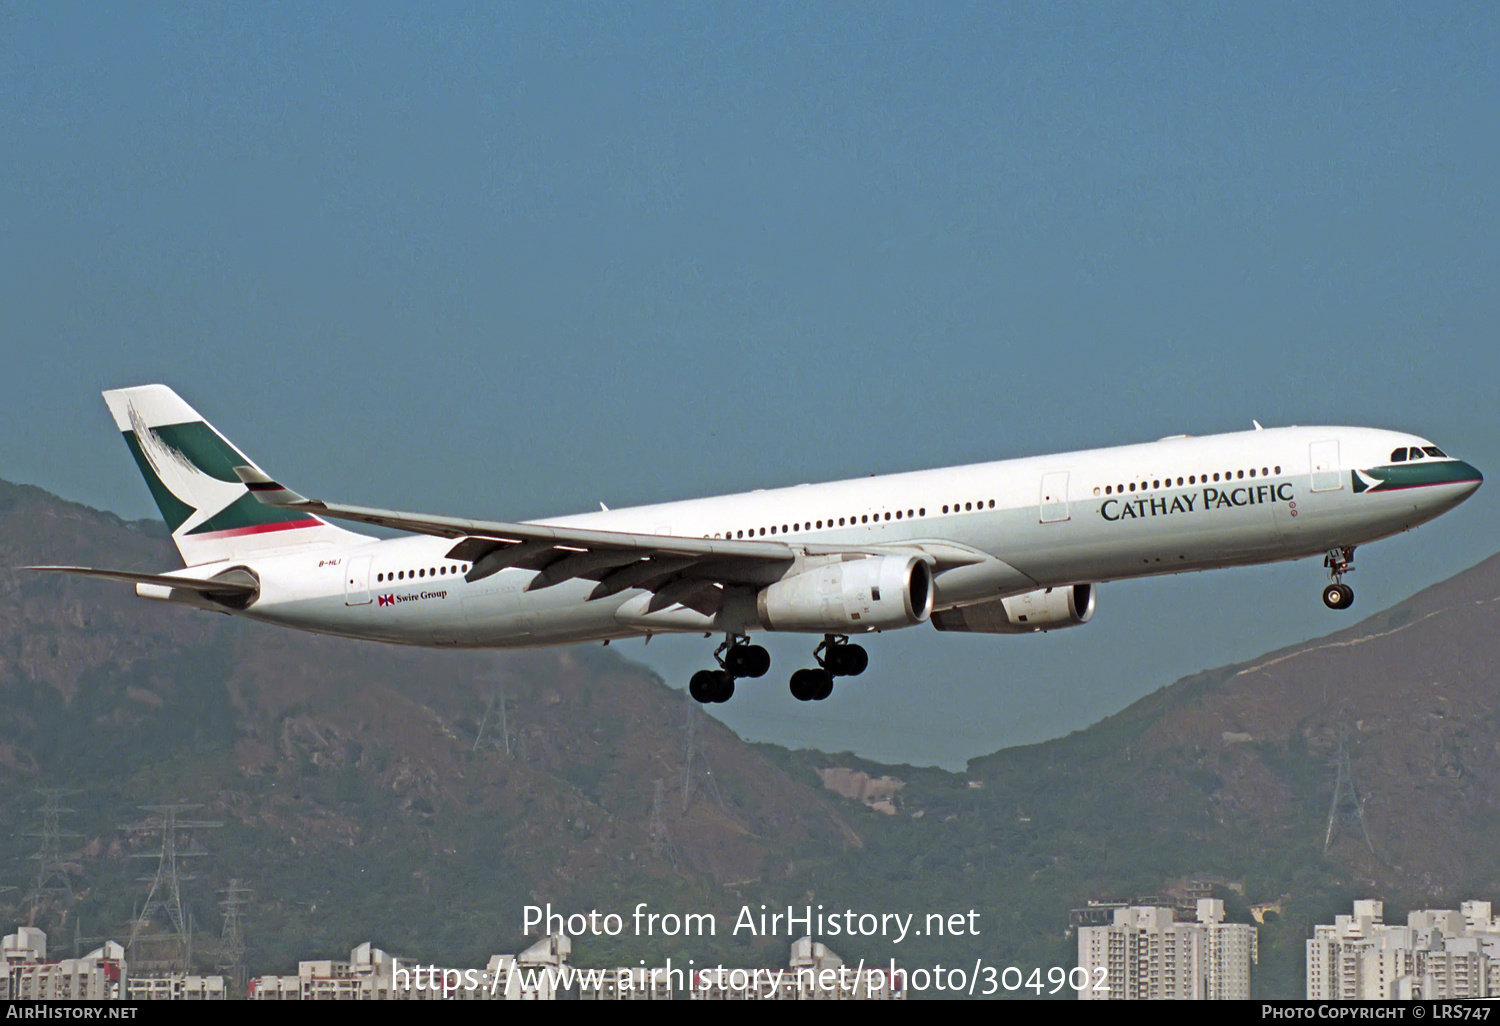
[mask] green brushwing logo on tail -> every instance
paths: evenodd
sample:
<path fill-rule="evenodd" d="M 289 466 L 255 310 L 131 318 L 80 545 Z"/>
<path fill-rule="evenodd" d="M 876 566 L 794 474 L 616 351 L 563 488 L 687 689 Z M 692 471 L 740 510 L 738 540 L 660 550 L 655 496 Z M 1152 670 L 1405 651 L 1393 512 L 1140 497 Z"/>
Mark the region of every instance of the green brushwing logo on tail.
<path fill-rule="evenodd" d="M 148 427 L 131 407 L 130 414 L 132 429 L 123 432 L 124 439 L 172 533 L 199 536 L 223 533 L 246 534 L 318 525 L 323 522 L 300 512 L 263 505 L 248 492 L 233 470 L 250 462 L 204 421 Z"/>

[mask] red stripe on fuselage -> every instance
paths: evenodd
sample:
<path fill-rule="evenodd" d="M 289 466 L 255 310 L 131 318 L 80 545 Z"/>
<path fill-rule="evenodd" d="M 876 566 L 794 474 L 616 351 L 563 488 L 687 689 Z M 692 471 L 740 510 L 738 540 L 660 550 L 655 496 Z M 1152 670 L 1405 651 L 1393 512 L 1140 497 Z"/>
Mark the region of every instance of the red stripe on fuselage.
<path fill-rule="evenodd" d="M 270 532 L 320 526 L 324 526 L 324 522 L 314 517 L 305 520 L 291 521 L 282 521 L 210 532 L 203 534 L 190 536 L 197 539 L 236 537 Z"/>

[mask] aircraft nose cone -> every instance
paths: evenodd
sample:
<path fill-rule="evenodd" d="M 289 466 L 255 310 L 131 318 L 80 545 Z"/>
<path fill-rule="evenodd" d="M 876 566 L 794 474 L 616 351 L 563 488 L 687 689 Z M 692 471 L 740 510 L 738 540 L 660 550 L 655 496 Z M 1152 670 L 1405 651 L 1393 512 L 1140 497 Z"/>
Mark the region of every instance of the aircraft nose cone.
<path fill-rule="evenodd" d="M 1483 482 L 1483 476 L 1476 468 L 1466 462 L 1460 461 L 1460 465 L 1469 476 L 1464 483 L 1464 495 L 1466 497 L 1476 491 Z"/>
<path fill-rule="evenodd" d="M 1456 461 L 1447 468 L 1448 483 L 1446 487 L 1433 489 L 1434 492 L 1444 493 L 1440 498 L 1444 508 L 1450 509 L 1468 499 L 1479 487 L 1483 482 L 1483 476 L 1474 466 L 1462 461 Z"/>

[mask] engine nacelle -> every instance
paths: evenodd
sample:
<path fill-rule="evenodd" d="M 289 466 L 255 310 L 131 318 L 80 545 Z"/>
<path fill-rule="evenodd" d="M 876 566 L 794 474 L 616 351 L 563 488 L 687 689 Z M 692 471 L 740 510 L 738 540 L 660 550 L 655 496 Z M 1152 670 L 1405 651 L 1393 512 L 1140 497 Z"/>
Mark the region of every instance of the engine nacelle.
<path fill-rule="evenodd" d="M 906 627 L 923 622 L 931 616 L 933 598 L 932 575 L 929 565 L 922 559 L 906 556 L 863 557 L 805 571 L 764 588 L 757 597 L 757 614 L 762 625 L 768 630 L 839 634 Z"/>
<path fill-rule="evenodd" d="M 1091 619 L 1095 609 L 1095 587 L 1089 584 L 1056 588 L 1047 588 L 964 607 L 934 613 L 931 618 L 934 628 L 943 631 L 1008 634 L 1032 633 L 1082 625 Z"/>

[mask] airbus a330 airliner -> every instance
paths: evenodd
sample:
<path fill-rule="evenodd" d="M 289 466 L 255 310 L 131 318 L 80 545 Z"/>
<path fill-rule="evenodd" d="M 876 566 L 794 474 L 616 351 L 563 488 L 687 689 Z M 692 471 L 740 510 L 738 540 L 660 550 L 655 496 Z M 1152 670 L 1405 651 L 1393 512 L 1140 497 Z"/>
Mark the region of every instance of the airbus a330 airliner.
<path fill-rule="evenodd" d="M 1345 582 L 1356 546 L 1410 529 L 1453 508 L 1480 487 L 1481 473 L 1422 438 L 1384 429 L 1289 426 L 1202 437 L 1178 436 L 1144 444 L 778 489 L 520 523 L 471 520 L 344 505 L 305 498 L 273 480 L 166 386 L 152 385 L 105 392 L 104 398 L 169 527 L 187 568 L 161 574 L 74 567 L 37 567 L 134 583 L 139 595 L 315 632 L 410 645 L 482 648 L 553 645 L 681 632 L 725 635 L 714 654 L 719 667 L 694 674 L 689 689 L 699 702 L 726 702 L 740 678 L 763 676 L 771 665 L 767 650 L 749 640 L 754 630 L 820 634 L 812 666 L 791 674 L 790 691 L 800 701 L 827 699 L 837 677 L 859 675 L 869 660 L 853 636 L 928 623 L 940 631 L 1017 634 L 1082 625 L 1093 617 L 1098 582 L 1324 555 L 1330 579 L 1322 598 L 1329 609 L 1348 609 L 1354 594 Z M 397 529 L 409 536 L 381 540 L 333 525 L 329 518 Z"/>

